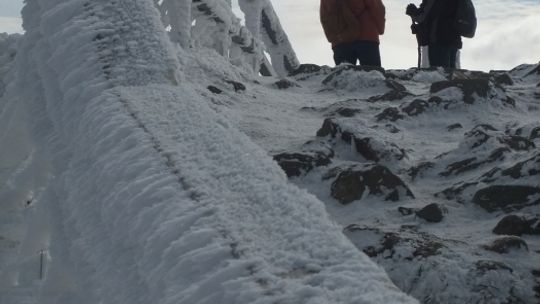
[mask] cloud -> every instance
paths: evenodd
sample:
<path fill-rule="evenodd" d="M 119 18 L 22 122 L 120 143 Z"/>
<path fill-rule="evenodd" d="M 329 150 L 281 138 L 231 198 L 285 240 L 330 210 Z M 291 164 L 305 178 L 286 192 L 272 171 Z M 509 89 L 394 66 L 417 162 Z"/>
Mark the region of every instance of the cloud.
<path fill-rule="evenodd" d="M 13 17 L 0 17 L 0 33 L 6 32 L 9 33 L 21 33 L 23 32 L 22 25 L 22 20 L 21 18 Z"/>

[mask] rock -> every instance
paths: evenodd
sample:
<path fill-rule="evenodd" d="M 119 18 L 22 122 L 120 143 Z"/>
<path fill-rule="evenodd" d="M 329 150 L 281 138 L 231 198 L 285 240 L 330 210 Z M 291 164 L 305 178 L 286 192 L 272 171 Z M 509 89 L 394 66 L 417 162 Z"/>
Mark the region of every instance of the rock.
<path fill-rule="evenodd" d="M 414 213 L 414 209 L 413 208 L 399 207 L 398 206 L 398 211 L 403 215 L 405 216 L 410 215 Z"/>
<path fill-rule="evenodd" d="M 431 85 L 430 92 L 433 94 L 443 90 L 451 87 L 455 87 L 459 88 L 463 91 L 464 97 L 464 102 L 468 104 L 474 103 L 475 99 L 474 95 L 475 95 L 481 98 L 486 98 L 490 89 L 488 79 L 453 79 L 455 80 L 436 82 Z"/>
<path fill-rule="evenodd" d="M 501 175 L 505 176 L 509 176 L 515 179 L 518 179 L 527 176 L 532 176 L 540 174 L 540 152 L 537 155 L 533 157 L 522 162 L 520 162 L 513 166 L 509 168 L 502 171 Z"/>
<path fill-rule="evenodd" d="M 333 116 L 351 117 L 355 116 L 356 114 L 361 113 L 361 111 L 360 109 L 356 109 L 340 107 L 340 108 L 337 109 L 331 112 L 330 115 Z"/>
<path fill-rule="evenodd" d="M 409 177 L 410 175 L 413 180 L 415 179 L 419 176 L 420 176 L 426 171 L 434 167 L 435 165 L 435 163 L 431 162 L 422 162 L 417 165 L 413 167 L 411 167 L 408 171 Z"/>
<path fill-rule="evenodd" d="M 445 208 L 439 205 L 439 204 L 434 203 L 426 206 L 420 210 L 416 212 L 416 215 L 421 218 L 429 222 L 433 222 L 436 223 L 440 222 L 444 218 Z"/>
<path fill-rule="evenodd" d="M 325 119 L 321 128 L 317 131 L 316 135 L 319 137 L 324 137 L 330 135 L 333 139 L 339 133 L 341 133 L 341 128 L 334 120 L 329 118 L 330 119 Z"/>
<path fill-rule="evenodd" d="M 501 262 L 489 260 L 480 260 L 475 263 L 476 270 L 481 274 L 483 274 L 489 271 L 497 271 L 501 270 L 508 271 L 511 273 L 513 272 L 513 269 Z"/>
<path fill-rule="evenodd" d="M 535 127 L 531 132 L 529 138 L 531 141 L 536 139 L 540 138 L 540 125 L 539 127 Z"/>
<path fill-rule="evenodd" d="M 405 91 L 392 90 L 382 95 L 377 96 L 373 96 L 368 99 L 369 102 L 386 101 L 391 101 L 400 100 L 406 97 L 411 96 L 412 96 L 412 94 L 406 91 Z"/>
<path fill-rule="evenodd" d="M 215 94 L 221 94 L 223 91 L 220 89 L 214 86 L 211 85 L 206 88 L 211 92 Z"/>
<path fill-rule="evenodd" d="M 368 66 L 346 65 L 342 65 L 344 66 L 339 66 L 333 69 L 332 73 L 325 78 L 322 82 L 323 85 L 329 85 L 334 82 L 337 78 L 347 71 L 364 72 L 378 71 L 379 72 L 384 76 L 385 74 L 385 70 L 380 67 Z"/>
<path fill-rule="evenodd" d="M 309 74 L 318 72 L 322 69 L 320 66 L 313 64 L 301 64 L 300 66 L 288 75 L 293 76 L 295 76 L 301 74 Z"/>
<path fill-rule="evenodd" d="M 405 150 L 392 143 L 382 142 L 370 137 L 360 138 L 353 136 L 353 143 L 356 151 L 366 159 L 373 161 L 378 162 L 382 160 L 393 161 L 398 161 L 404 159 L 406 156 Z"/>
<path fill-rule="evenodd" d="M 477 191 L 472 199 L 473 203 L 478 205 L 490 213 L 499 210 L 507 211 L 518 210 L 530 205 L 540 204 L 540 188 L 536 187 L 515 185 L 494 185 Z"/>
<path fill-rule="evenodd" d="M 496 226 L 493 230 L 493 233 L 501 235 L 509 235 L 520 236 L 527 233 L 531 230 L 530 223 L 523 217 L 515 215 L 508 215 L 503 218 Z"/>
<path fill-rule="evenodd" d="M 392 121 L 392 122 L 396 121 L 405 117 L 400 111 L 398 108 L 394 107 L 390 107 L 385 109 L 380 113 L 376 116 L 378 122 L 385 120 Z"/>
<path fill-rule="evenodd" d="M 504 72 L 497 72 L 491 71 L 490 73 L 494 82 L 499 85 L 508 85 L 510 86 L 514 84 L 514 82 L 508 73 Z"/>
<path fill-rule="evenodd" d="M 244 91 L 246 90 L 246 86 L 243 84 L 235 81 L 229 80 L 226 81 L 226 82 L 232 85 L 235 92 Z"/>
<path fill-rule="evenodd" d="M 370 195 L 382 195 L 386 201 L 398 201 L 404 196 L 415 198 L 410 190 L 402 180 L 391 172 L 388 168 L 380 165 L 365 165 L 359 168 L 354 167 L 340 173 L 332 184 L 331 189 L 331 196 L 343 204 L 347 204 L 360 199 L 364 196 L 365 190 Z"/>
<path fill-rule="evenodd" d="M 406 90 L 405 86 L 404 86 L 398 82 L 394 80 L 389 79 L 387 80 L 386 81 L 386 86 L 392 90 L 392 91 L 401 92 L 406 92 Z"/>
<path fill-rule="evenodd" d="M 521 136 L 514 135 L 512 136 L 507 136 L 501 137 L 499 138 L 499 142 L 504 144 L 508 146 L 512 149 L 516 151 L 526 151 L 535 148 L 535 144 L 533 142 L 526 138 Z"/>
<path fill-rule="evenodd" d="M 489 245 L 484 245 L 483 248 L 490 251 L 496 252 L 501 254 L 508 253 L 513 250 L 519 250 L 524 249 L 522 250 L 528 251 L 528 247 L 525 241 L 519 237 L 515 236 L 505 236 L 507 237 L 502 237 L 495 240 Z"/>
<path fill-rule="evenodd" d="M 329 147 L 322 144 L 318 148 L 294 153 L 288 152 L 277 154 L 273 158 L 280 166 L 284 170 L 288 177 L 299 176 L 312 170 L 316 167 L 325 166 L 331 163 L 331 160 L 334 155 L 334 151 Z M 309 146 L 305 147 L 309 149 Z"/>
<path fill-rule="evenodd" d="M 449 125 L 447 128 L 448 131 L 452 131 L 452 130 L 464 128 L 463 127 L 460 123 L 454 123 L 456 124 Z"/>
<path fill-rule="evenodd" d="M 416 99 L 404 107 L 402 109 L 403 112 L 410 116 L 415 116 L 420 114 L 424 112 L 429 106 L 429 104 L 425 101 L 420 99 Z"/>
<path fill-rule="evenodd" d="M 438 174 L 441 176 L 445 176 L 456 175 L 476 169 L 483 165 L 503 160 L 505 158 L 505 154 L 511 151 L 507 148 L 496 148 L 486 159 L 479 159 L 476 157 L 469 158 L 464 160 L 453 163 L 447 166 L 445 171 Z"/>
<path fill-rule="evenodd" d="M 274 83 L 274 86 L 278 88 L 279 89 L 287 89 L 293 87 L 300 87 L 298 84 L 292 81 L 286 79 L 282 79 Z"/>

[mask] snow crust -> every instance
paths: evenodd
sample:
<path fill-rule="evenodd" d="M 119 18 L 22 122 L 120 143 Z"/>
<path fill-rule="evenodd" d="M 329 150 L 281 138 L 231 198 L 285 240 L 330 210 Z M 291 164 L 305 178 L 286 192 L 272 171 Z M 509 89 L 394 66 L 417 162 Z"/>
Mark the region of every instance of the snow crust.
<path fill-rule="evenodd" d="M 16 78 L 9 81 L 7 92 L 0 99 L 0 132 L 1 202 L 9 217 L 6 227 L 2 226 L 2 262 L 0 270 L 0 303 L 376 303 L 417 303 L 396 288 L 383 270 L 354 247 L 328 215 L 322 203 L 312 195 L 290 184 L 281 170 L 265 153 L 222 115 L 211 109 L 200 85 L 188 81 L 177 53 L 162 25 L 159 14 L 151 0 L 84 1 L 28 0 L 23 12 L 25 31 L 15 63 Z"/>

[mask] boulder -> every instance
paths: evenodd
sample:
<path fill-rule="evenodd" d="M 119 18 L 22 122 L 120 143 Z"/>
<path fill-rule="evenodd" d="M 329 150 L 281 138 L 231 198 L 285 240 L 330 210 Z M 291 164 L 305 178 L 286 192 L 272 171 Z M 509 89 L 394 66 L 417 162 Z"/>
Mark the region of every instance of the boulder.
<path fill-rule="evenodd" d="M 493 233 L 501 235 L 509 235 L 520 236 L 523 234 L 527 234 L 531 229 L 531 223 L 521 216 L 513 215 L 507 215 L 500 221 L 493 230 Z"/>
<path fill-rule="evenodd" d="M 483 246 L 484 249 L 502 254 L 507 253 L 514 250 L 523 250 L 528 251 L 528 245 L 524 240 L 519 237 L 515 236 L 505 236 L 507 237 L 502 237 L 495 240 L 489 244 Z"/>
<path fill-rule="evenodd" d="M 242 83 L 230 80 L 228 80 L 225 82 L 232 85 L 235 92 L 245 91 L 246 90 L 246 86 L 243 84 Z"/>
<path fill-rule="evenodd" d="M 402 111 L 406 113 L 407 115 L 411 116 L 415 116 L 420 114 L 424 112 L 429 106 L 428 102 L 425 101 L 420 99 L 415 99 L 407 105 L 402 108 Z"/>
<path fill-rule="evenodd" d="M 490 89 L 489 80 L 482 78 L 477 79 L 456 79 L 448 81 L 444 81 L 436 82 L 432 84 L 430 89 L 430 93 L 434 94 L 448 88 L 452 87 L 456 87 L 461 89 L 464 95 L 464 102 L 468 104 L 472 104 L 475 100 L 475 96 L 482 98 L 486 98 Z"/>
<path fill-rule="evenodd" d="M 316 167 L 325 166 L 331 163 L 331 160 L 334 155 L 334 151 L 329 147 L 322 144 L 317 149 L 308 149 L 310 144 L 306 144 L 306 149 L 299 152 L 286 152 L 275 155 L 273 158 L 280 166 L 284 170 L 288 177 L 299 176 L 312 170 Z"/>
<path fill-rule="evenodd" d="M 429 222 L 431 222 L 436 223 L 441 222 L 444 217 L 444 213 L 446 213 L 446 209 L 442 206 L 438 204 L 435 203 L 427 205 L 418 211 L 416 213 L 417 216 Z"/>
<path fill-rule="evenodd" d="M 281 90 L 286 89 L 293 87 L 298 87 L 300 86 L 296 83 L 287 79 L 282 79 L 274 83 L 274 86 L 279 89 Z"/>
<path fill-rule="evenodd" d="M 400 111 L 398 108 L 394 107 L 390 107 L 385 109 L 380 113 L 376 115 L 376 117 L 378 122 L 385 120 L 394 122 L 405 117 Z"/>
<path fill-rule="evenodd" d="M 493 212 L 498 210 L 502 210 L 508 212 L 514 210 L 518 210 L 530 205 L 535 205 L 540 203 L 540 188 L 531 186 L 511 185 L 494 185 L 482 189 L 476 192 L 472 200 L 472 202 L 489 212 Z"/>
<path fill-rule="evenodd" d="M 308 74 L 315 73 L 321 71 L 322 68 L 320 66 L 313 64 L 300 64 L 294 71 L 289 74 L 291 76 L 295 76 L 301 74 Z"/>
<path fill-rule="evenodd" d="M 207 86 L 207 89 L 211 92 L 215 94 L 221 94 L 223 91 L 220 89 L 214 86 L 210 85 L 211 86 Z"/>
<path fill-rule="evenodd" d="M 406 156 L 405 150 L 392 143 L 380 141 L 370 137 L 358 138 L 353 134 L 353 143 L 356 151 L 366 159 L 373 161 L 378 162 L 382 160 L 391 161 L 398 161 L 403 160 Z"/>
<path fill-rule="evenodd" d="M 448 131 L 452 131 L 456 129 L 460 129 L 464 127 L 459 123 L 454 123 L 456 124 L 449 125 L 447 128 Z"/>
<path fill-rule="evenodd" d="M 397 201 L 406 196 L 414 199 L 414 195 L 404 182 L 387 168 L 380 165 L 365 165 L 363 166 L 356 166 L 343 171 L 337 177 L 331 186 L 331 196 L 343 204 L 347 204 L 359 199 L 363 198 L 366 192 L 370 195 L 377 195 L 383 196 L 385 201 Z"/>

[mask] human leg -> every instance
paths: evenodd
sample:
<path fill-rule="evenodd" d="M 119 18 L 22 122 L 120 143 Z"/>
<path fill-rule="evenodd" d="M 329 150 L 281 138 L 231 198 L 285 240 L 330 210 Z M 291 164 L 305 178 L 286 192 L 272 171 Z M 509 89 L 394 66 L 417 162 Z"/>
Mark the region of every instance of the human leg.
<path fill-rule="evenodd" d="M 355 57 L 356 55 L 361 65 L 376 66 L 381 67 L 381 60 L 379 46 L 378 42 L 366 41 L 357 41 L 354 45 Z"/>
<path fill-rule="evenodd" d="M 336 66 L 342 63 L 349 63 L 355 65 L 357 60 L 357 58 L 354 52 L 353 45 L 350 43 L 342 43 L 333 47 L 334 57 L 334 61 L 336 65 Z"/>

